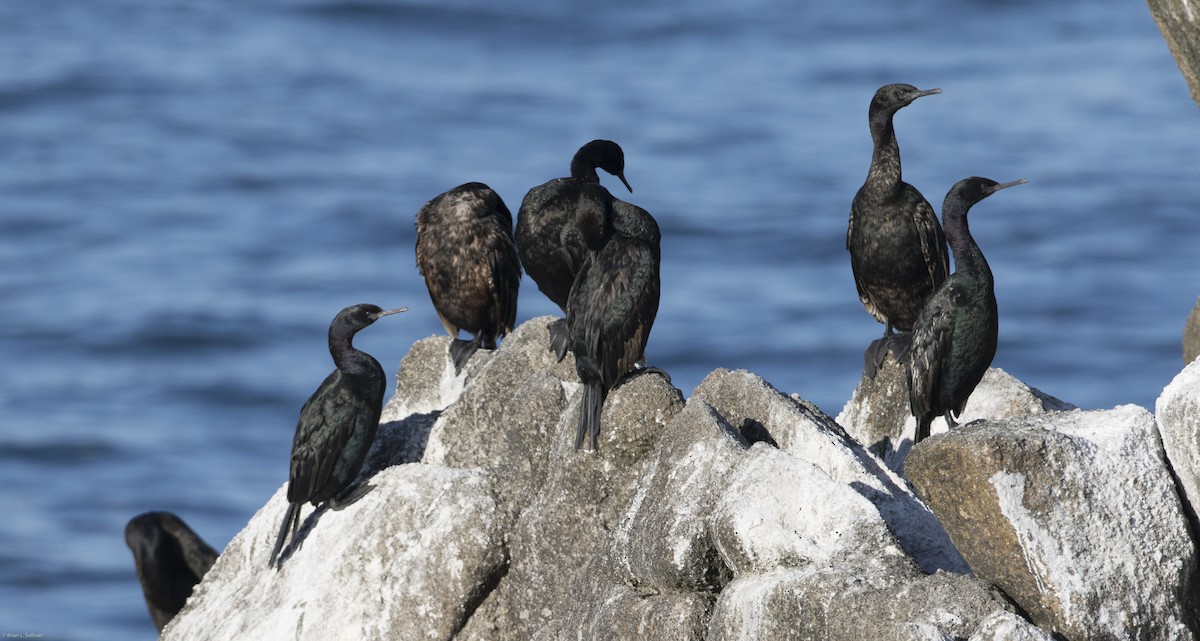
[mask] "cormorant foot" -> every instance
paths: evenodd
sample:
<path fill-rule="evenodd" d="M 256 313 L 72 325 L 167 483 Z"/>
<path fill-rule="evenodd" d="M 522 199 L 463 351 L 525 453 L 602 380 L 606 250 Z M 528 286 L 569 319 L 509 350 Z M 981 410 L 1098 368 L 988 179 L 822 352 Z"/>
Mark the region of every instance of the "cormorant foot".
<path fill-rule="evenodd" d="M 550 350 L 555 353 L 558 363 L 564 359 L 569 347 L 570 340 L 566 320 L 565 318 L 553 321 L 548 325 Z"/>
<path fill-rule="evenodd" d="M 374 489 L 374 486 L 365 481 L 362 483 L 348 487 L 336 496 L 328 500 L 328 505 L 330 509 L 337 511 L 345 508 L 356 502 Z"/>
<path fill-rule="evenodd" d="M 478 341 L 474 339 L 470 340 L 456 339 L 452 341 L 448 351 L 455 366 L 455 376 L 459 374 L 467 362 L 479 347 Z"/>
<path fill-rule="evenodd" d="M 895 357 L 896 361 L 902 365 L 906 363 L 911 346 L 912 332 L 905 332 L 890 335 L 877 339 L 871 343 L 864 353 L 864 375 L 873 380 L 879 369 L 883 364 L 889 352 Z"/>

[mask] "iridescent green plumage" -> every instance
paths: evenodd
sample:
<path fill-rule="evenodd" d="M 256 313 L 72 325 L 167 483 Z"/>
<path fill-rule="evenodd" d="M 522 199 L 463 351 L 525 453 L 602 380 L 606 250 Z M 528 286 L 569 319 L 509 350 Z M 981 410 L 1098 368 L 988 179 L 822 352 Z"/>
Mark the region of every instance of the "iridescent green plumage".
<path fill-rule="evenodd" d="M 306 502 L 316 505 L 343 496 L 358 475 L 377 431 L 386 385 L 386 377 L 380 364 L 371 356 L 353 347 L 352 338 L 359 331 L 384 316 L 408 310 L 404 308 L 385 310 L 373 305 L 360 304 L 343 309 L 331 323 L 328 334 L 330 351 L 336 366 L 301 409 L 292 448 L 287 496 L 289 505 L 269 562 L 274 565 L 289 532 L 294 535 L 299 523 L 300 507 Z"/>

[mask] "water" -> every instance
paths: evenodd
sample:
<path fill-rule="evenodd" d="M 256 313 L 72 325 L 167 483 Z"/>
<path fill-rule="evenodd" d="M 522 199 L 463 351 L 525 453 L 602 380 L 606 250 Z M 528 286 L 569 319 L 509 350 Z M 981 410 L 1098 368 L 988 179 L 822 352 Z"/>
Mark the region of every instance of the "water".
<path fill-rule="evenodd" d="M 152 508 L 176 511 L 217 548 L 222 547 L 282 482 L 298 408 L 331 367 L 324 340 L 329 319 L 344 305 L 361 302 L 413 308 L 364 331 L 357 343 L 393 371 L 413 341 L 442 331 L 413 264 L 413 216 L 424 201 L 472 179 L 492 185 L 515 211 L 527 188 L 564 173 L 575 148 L 594 137 L 617 140 L 625 148 L 633 201 L 655 214 L 663 230 L 663 299 L 648 353 L 687 393 L 715 367 L 746 368 L 836 414 L 858 381 L 863 348 L 882 331 L 857 301 L 843 242 L 849 203 L 866 172 L 870 149 L 865 107 L 875 87 L 895 80 L 945 90 L 902 111 L 896 121 L 908 179 L 938 205 L 948 186 L 970 174 L 1031 181 L 978 205 L 971 226 L 995 270 L 1002 323 L 997 365 L 1039 388 L 1083 407 L 1148 406 L 1181 367 L 1180 330 L 1200 288 L 1196 253 L 1200 116 L 1144 4 L 1002 1 L 796 5 L 785 0 L 591 3 L 284 0 L 211 2 L 20 0 L 0 4 L 0 295 L 0 414 L 0 632 L 37 632 L 54 639 L 155 638 L 121 534 L 129 517 Z M 556 311 L 526 279 L 518 320 Z"/>

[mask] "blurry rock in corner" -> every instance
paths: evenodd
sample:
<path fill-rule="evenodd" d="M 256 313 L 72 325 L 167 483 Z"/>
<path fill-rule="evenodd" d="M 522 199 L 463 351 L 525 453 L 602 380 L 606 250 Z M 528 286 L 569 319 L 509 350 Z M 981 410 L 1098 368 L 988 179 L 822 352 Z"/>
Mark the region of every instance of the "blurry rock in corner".
<path fill-rule="evenodd" d="M 1191 312 L 1187 320 L 1184 330 L 1182 343 L 1184 359 L 1185 363 L 1190 363 L 1200 356 L 1200 298 L 1198 298 L 1197 303 Z"/>

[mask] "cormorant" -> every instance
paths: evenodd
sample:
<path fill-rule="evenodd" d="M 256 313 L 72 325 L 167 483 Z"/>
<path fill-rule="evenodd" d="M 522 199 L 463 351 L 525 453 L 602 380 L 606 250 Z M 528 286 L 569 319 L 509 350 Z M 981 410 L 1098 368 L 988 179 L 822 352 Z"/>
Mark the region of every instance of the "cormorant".
<path fill-rule="evenodd" d="M 525 196 L 519 209 L 515 235 L 519 255 L 526 272 L 544 294 L 565 312 L 573 282 L 590 253 L 577 228 L 577 217 L 608 210 L 613 197 L 599 182 L 597 167 L 618 177 L 631 193 L 632 189 L 624 176 L 624 153 L 617 143 L 606 140 L 594 140 L 580 147 L 571 161 L 570 177 L 554 179 L 532 189 Z M 551 347 L 561 361 L 569 344 L 565 322 L 559 319 L 550 325 Z"/>
<path fill-rule="evenodd" d="M 613 198 L 611 218 L 592 215 L 579 218 L 579 232 L 592 253 L 581 269 L 570 292 L 566 320 L 577 372 L 584 386 L 575 449 L 582 445 L 585 434 L 589 435 L 591 449 L 595 450 L 604 400 L 611 389 L 644 358 L 644 351 L 658 309 L 660 293 L 660 231 L 653 217 L 642 208 Z"/>
<path fill-rule="evenodd" d="M 987 178 L 971 177 L 957 182 L 948 193 L 943 205 L 943 225 L 954 256 L 955 269 L 921 311 L 914 324 L 908 363 L 908 382 L 911 409 L 918 422 L 914 443 L 927 437 L 934 417 L 942 414 L 950 426 L 956 425 L 953 415 L 960 414 L 968 398 L 990 365 L 996 352 L 998 333 L 998 317 L 992 273 L 984 256 L 971 235 L 966 215 L 972 206 L 1001 189 L 1025 183 L 1026 179 L 1000 184 Z"/>
<path fill-rule="evenodd" d="M 181 519 L 170 512 L 157 511 L 140 514 L 129 521 L 125 531 L 125 540 L 133 555 L 136 570 L 150 614 L 159 632 L 183 608 L 194 587 L 204 576 L 218 557 L 218 553 L 206 543 Z"/>
<path fill-rule="evenodd" d="M 848 227 L 846 244 L 859 297 L 868 312 L 885 326 L 883 342 L 877 341 L 868 352 L 868 365 L 875 350 L 876 366 L 887 352 L 886 340 L 893 335 L 893 330 L 909 331 L 924 303 L 945 279 L 949 271 L 948 255 L 944 236 L 933 208 L 917 189 L 902 180 L 900 156 L 892 120 L 897 111 L 920 97 L 940 93 L 940 89 L 920 90 L 908 84 L 890 84 L 878 89 L 869 106 L 869 124 L 874 146 L 871 164 L 866 180 L 853 199 Z"/>
<path fill-rule="evenodd" d="M 521 268 L 513 238 L 511 213 L 497 193 L 482 183 L 472 182 L 451 189 L 425 204 L 416 215 L 416 259 L 419 272 L 423 275 L 434 307 L 444 326 L 453 339 L 449 349 L 457 375 L 477 348 L 495 349 L 497 340 L 512 330 L 515 324 Z M 459 329 L 474 334 L 470 341 L 457 338 Z"/>
<path fill-rule="evenodd" d="M 388 310 L 369 304 L 359 304 L 342 309 L 331 323 L 328 333 L 329 348 L 336 367 L 302 407 L 292 447 L 287 497 L 290 503 L 271 555 L 270 564 L 274 566 L 289 531 L 294 535 L 299 524 L 300 508 L 306 501 L 315 506 L 324 501 L 344 498 L 350 489 L 349 484 L 357 477 L 377 431 L 386 385 L 384 370 L 375 358 L 353 347 L 352 340 L 356 333 L 384 316 L 407 311 L 405 307 Z"/>

